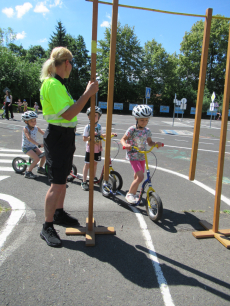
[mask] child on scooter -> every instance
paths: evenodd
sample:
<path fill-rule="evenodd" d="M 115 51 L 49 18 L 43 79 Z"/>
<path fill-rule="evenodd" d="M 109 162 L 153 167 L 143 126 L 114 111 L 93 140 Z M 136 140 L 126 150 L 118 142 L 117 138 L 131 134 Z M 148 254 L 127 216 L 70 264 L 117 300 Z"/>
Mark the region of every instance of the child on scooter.
<path fill-rule="evenodd" d="M 86 124 L 83 134 L 83 139 L 86 143 L 86 147 L 85 164 L 83 168 L 83 180 L 81 184 L 82 189 L 88 192 L 89 188 L 89 187 L 87 183 L 87 176 L 89 168 L 90 156 L 90 144 L 94 141 L 90 140 L 90 124 L 88 124 L 87 126 Z M 97 164 L 101 160 L 101 156 L 102 146 L 101 140 L 95 138 L 94 143 L 94 181 L 98 180 L 96 176 Z M 94 126 L 95 132 L 95 136 L 101 136 L 105 137 L 106 135 L 107 134 L 103 134 L 103 131 L 101 126 L 98 122 L 102 114 L 102 112 L 100 108 L 96 106 L 95 109 L 95 128 Z M 90 121 L 90 119 L 91 107 L 89 107 L 86 112 L 87 115 Z M 117 134 L 116 133 L 112 133 L 112 135 L 116 136 Z"/>
<path fill-rule="evenodd" d="M 28 111 L 23 114 L 22 115 L 22 120 L 26 123 L 26 127 L 23 128 L 22 135 L 22 151 L 33 159 L 33 161 L 29 167 L 28 171 L 25 172 L 25 178 L 34 179 L 38 177 L 32 173 L 33 168 L 36 166 L 39 161 L 40 160 L 40 165 L 38 168 L 37 172 L 41 174 L 46 174 L 46 172 L 43 166 L 45 162 L 46 159 L 44 155 L 41 159 L 38 156 L 42 153 L 39 148 L 43 147 L 43 144 L 38 143 L 37 140 L 37 132 L 42 133 L 40 134 L 44 135 L 44 131 L 43 131 L 38 127 L 36 126 L 36 122 L 37 114 L 32 111 Z"/>
<path fill-rule="evenodd" d="M 158 148 L 162 146 L 162 142 L 153 142 L 151 138 L 152 135 L 150 130 L 146 127 L 149 121 L 149 119 L 152 113 L 152 109 L 147 105 L 138 105 L 133 108 L 132 114 L 136 120 L 136 125 L 130 127 L 126 132 L 122 138 L 121 141 L 122 146 L 127 150 L 128 150 L 126 154 L 128 160 L 129 160 L 134 171 L 134 179 L 132 183 L 126 196 L 126 200 L 131 204 L 136 204 L 138 200 L 139 196 L 136 194 L 139 184 L 143 181 L 144 177 L 145 167 L 145 157 L 143 153 L 135 152 L 129 152 L 132 146 L 137 146 L 140 150 L 145 151 L 147 142 L 149 146 L 158 145 Z"/>

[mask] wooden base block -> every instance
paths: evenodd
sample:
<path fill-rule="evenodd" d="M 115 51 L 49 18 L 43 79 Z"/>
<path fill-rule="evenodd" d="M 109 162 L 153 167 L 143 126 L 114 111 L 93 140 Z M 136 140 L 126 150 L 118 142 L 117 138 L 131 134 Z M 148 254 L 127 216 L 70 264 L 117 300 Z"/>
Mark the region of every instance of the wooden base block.
<path fill-rule="evenodd" d="M 88 217 L 86 220 L 86 227 L 70 228 L 66 228 L 66 235 L 85 235 L 86 239 L 86 246 L 95 246 L 95 235 L 98 234 L 110 234 L 114 235 L 116 234 L 116 230 L 115 232 L 114 227 L 104 227 L 102 226 L 96 227 L 96 223 L 93 218 L 93 228 L 90 232 L 88 229 Z"/>
<path fill-rule="evenodd" d="M 225 237 L 230 236 L 230 229 L 222 229 L 217 231 L 219 232 L 215 233 L 212 228 L 212 224 L 204 220 L 201 220 L 199 223 L 207 230 L 205 231 L 193 232 L 192 234 L 195 238 L 199 239 L 204 238 L 215 238 L 225 246 L 225 247 L 229 249 L 230 247 L 230 240 Z"/>

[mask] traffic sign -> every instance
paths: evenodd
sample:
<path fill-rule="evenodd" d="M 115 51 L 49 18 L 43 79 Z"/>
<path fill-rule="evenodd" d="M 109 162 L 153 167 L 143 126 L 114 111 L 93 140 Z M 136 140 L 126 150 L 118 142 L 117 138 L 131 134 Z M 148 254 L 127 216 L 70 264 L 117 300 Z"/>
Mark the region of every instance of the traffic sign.
<path fill-rule="evenodd" d="M 210 103 L 210 110 L 211 112 L 214 111 L 214 103 Z"/>
<path fill-rule="evenodd" d="M 211 97 L 211 101 L 214 102 L 215 98 L 215 93 L 214 91 Z"/>
<path fill-rule="evenodd" d="M 146 99 L 150 99 L 151 89 L 151 88 L 146 87 L 146 91 L 145 96 Z"/>
<path fill-rule="evenodd" d="M 183 104 L 187 103 L 187 99 L 186 98 L 182 98 L 181 101 Z"/>

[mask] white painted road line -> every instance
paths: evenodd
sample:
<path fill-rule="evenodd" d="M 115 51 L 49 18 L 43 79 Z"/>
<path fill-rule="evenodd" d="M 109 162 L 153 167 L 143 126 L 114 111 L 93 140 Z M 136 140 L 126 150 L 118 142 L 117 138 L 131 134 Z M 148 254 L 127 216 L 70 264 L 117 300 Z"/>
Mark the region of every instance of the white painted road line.
<path fill-rule="evenodd" d="M 12 163 L 12 160 L 2 159 L 0 159 L 0 163 Z"/>
<path fill-rule="evenodd" d="M 0 152 L 18 152 L 22 153 L 22 150 L 12 149 L 10 149 L 0 148 Z"/>
<path fill-rule="evenodd" d="M 5 201 L 9 203 L 12 209 L 10 217 L 9 217 L 0 233 L 0 248 L 2 248 L 7 238 L 14 228 L 22 218 L 25 214 L 26 209 L 25 211 L 26 204 L 12 196 L 0 193 L 0 199 Z"/>
<path fill-rule="evenodd" d="M 161 269 L 160 263 L 159 263 L 151 237 L 150 232 L 149 234 L 148 228 L 143 216 L 137 208 L 133 206 L 130 206 L 137 218 L 141 229 L 142 235 L 144 239 L 146 247 L 147 248 L 149 253 L 149 257 L 152 263 L 157 279 L 159 286 L 164 302 L 165 306 L 174 306 L 174 305 L 169 289 L 167 282 L 165 278 Z"/>
<path fill-rule="evenodd" d="M 11 167 L 0 167 L 0 171 L 6 171 L 6 172 L 10 171 L 10 172 L 15 170 Z"/>

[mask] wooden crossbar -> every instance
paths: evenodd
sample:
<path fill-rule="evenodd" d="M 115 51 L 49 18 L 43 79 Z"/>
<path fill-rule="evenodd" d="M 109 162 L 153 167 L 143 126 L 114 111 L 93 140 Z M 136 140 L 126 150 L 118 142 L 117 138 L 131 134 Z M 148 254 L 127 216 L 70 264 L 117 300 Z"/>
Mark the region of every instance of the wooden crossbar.
<path fill-rule="evenodd" d="M 149 8 L 126 5 L 120 4 L 118 6 L 120 7 L 136 9 L 150 11 L 161 13 L 177 15 L 188 16 L 193 17 L 197 17 L 206 18 L 206 15 L 194 14 L 184 13 L 168 11 L 160 10 Z M 217 19 L 219 19 L 230 20 L 230 17 L 218 16 L 212 16 L 212 18 Z M 113 3 L 109 2 L 102 1 L 98 1 L 98 3 L 103 4 L 109 5 L 113 5 Z M 93 2 L 93 0 L 87 0 L 85 1 L 92 2 Z"/>

